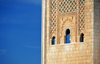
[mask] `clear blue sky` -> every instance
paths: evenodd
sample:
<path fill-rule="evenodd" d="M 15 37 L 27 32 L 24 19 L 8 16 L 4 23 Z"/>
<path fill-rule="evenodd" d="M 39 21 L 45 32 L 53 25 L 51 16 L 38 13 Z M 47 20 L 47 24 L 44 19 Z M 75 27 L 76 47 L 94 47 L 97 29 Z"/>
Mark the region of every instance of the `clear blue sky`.
<path fill-rule="evenodd" d="M 41 64 L 41 6 L 42 8 L 41 4 L 41 0 L 0 0 L 0 64 Z"/>

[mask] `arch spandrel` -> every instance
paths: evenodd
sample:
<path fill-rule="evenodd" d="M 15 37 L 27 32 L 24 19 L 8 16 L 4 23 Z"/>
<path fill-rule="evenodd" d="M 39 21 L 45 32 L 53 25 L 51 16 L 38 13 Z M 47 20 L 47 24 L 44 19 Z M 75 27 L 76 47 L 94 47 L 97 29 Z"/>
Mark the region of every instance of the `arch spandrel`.
<path fill-rule="evenodd" d="M 58 32 L 57 30 L 58 35 L 57 33 L 58 37 L 57 35 L 58 42 L 61 44 L 64 44 L 64 40 L 65 32 L 66 28 L 71 27 L 69 28 L 71 32 L 70 36 L 71 38 L 72 43 L 73 42 L 76 42 L 75 39 L 76 41 L 75 37 L 76 37 L 75 33 L 78 32 L 74 30 L 77 30 L 76 26 L 77 28 L 77 24 L 75 23 L 77 20 L 77 14 L 72 15 L 68 14 L 65 15 L 64 13 L 64 15 L 62 14 L 58 16 L 57 22 L 58 24 L 57 23 L 58 27 L 57 25 Z M 59 19 L 60 19 L 60 20 L 59 21 Z M 60 24 L 59 25 L 59 23 L 60 23 Z"/>

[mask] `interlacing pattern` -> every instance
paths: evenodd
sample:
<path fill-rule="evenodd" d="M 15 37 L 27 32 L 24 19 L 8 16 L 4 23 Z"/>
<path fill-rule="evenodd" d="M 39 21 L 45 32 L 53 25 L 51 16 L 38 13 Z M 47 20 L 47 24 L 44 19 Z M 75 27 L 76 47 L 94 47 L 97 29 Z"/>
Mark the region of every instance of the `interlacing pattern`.
<path fill-rule="evenodd" d="M 59 14 L 73 13 L 73 12 L 78 12 L 79 15 L 78 15 L 78 33 L 80 34 L 82 30 L 84 31 L 85 30 L 85 0 L 50 0 L 50 35 L 52 35 L 53 33 L 55 33 L 56 30 L 57 30 L 57 25 L 56 24 L 57 24 L 57 16 Z M 78 12 L 79 11 L 79 12 Z"/>
<path fill-rule="evenodd" d="M 55 0 L 50 1 L 51 4 L 50 5 L 50 34 L 52 35 L 56 30 L 57 18 L 57 1 Z"/>
<path fill-rule="evenodd" d="M 79 3 L 79 21 L 78 26 L 79 24 L 78 28 L 79 26 L 79 36 L 81 33 L 81 31 L 85 31 L 85 0 L 80 0 Z"/>
<path fill-rule="evenodd" d="M 78 11 L 77 10 L 77 1 L 75 0 L 59 0 L 59 13 L 70 13 Z"/>

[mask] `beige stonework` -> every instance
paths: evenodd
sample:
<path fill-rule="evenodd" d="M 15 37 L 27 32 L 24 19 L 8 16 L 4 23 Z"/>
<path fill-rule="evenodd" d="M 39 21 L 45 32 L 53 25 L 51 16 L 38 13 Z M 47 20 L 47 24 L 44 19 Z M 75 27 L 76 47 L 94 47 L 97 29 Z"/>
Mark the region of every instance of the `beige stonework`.
<path fill-rule="evenodd" d="M 42 45 L 41 43 L 42 47 L 41 52 L 42 52 L 41 59 L 42 57 L 41 63 L 44 64 L 100 64 L 100 1 L 98 0 L 42 0 Z M 72 43 L 66 44 L 65 42 L 66 30 L 69 29 L 70 31 L 70 42 Z M 80 38 L 82 33 L 84 34 L 84 42 L 80 42 Z M 52 38 L 55 37 L 55 45 L 52 45 Z"/>

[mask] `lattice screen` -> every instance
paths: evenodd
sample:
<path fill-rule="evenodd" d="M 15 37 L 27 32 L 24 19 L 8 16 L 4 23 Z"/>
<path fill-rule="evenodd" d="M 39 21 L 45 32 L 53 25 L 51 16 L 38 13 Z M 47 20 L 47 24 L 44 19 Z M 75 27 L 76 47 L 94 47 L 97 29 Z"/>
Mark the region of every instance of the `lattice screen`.
<path fill-rule="evenodd" d="M 77 10 L 77 1 L 75 0 L 59 0 L 59 13 L 67 13 L 76 12 Z"/>
<path fill-rule="evenodd" d="M 50 34 L 52 35 L 56 30 L 57 18 L 57 1 L 55 0 L 51 0 L 50 3 L 51 3 L 50 6 Z"/>
<path fill-rule="evenodd" d="M 78 29 L 80 34 L 81 29 L 82 30 L 84 30 L 84 25 L 85 27 L 84 23 L 85 19 L 84 21 L 85 14 L 85 10 L 84 12 L 85 6 L 85 0 L 50 0 L 50 35 L 51 35 L 56 32 L 57 28 L 57 24 L 56 26 L 57 22 L 57 15 L 60 14 L 65 14 L 67 13 L 78 12 L 79 14 L 78 28 L 79 27 Z M 78 11 L 79 9 L 79 13 Z M 79 5 L 79 6 L 78 7 L 78 5 Z"/>
<path fill-rule="evenodd" d="M 78 26 L 79 24 L 78 28 L 79 26 L 79 31 L 78 31 L 80 36 L 81 32 L 81 31 L 85 31 L 85 0 L 80 0 L 79 3 L 79 19 L 78 23 L 79 21 Z"/>

